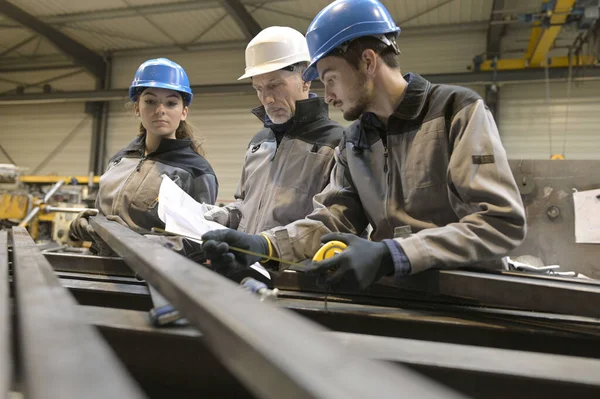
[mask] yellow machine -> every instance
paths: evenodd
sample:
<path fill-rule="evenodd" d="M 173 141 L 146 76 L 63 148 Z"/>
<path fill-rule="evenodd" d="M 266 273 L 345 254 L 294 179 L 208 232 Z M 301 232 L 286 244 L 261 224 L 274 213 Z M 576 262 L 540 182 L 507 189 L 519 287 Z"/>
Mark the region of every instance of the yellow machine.
<path fill-rule="evenodd" d="M 99 176 L 88 177 L 84 176 L 23 176 L 15 177 L 11 175 L 12 179 L 5 179 L 1 182 L 10 184 L 0 188 L 0 227 L 10 227 L 16 225 L 27 227 L 31 236 L 36 240 L 53 241 L 62 244 L 67 242 L 69 225 L 76 214 L 87 208 L 94 201 L 93 188 L 99 181 Z"/>

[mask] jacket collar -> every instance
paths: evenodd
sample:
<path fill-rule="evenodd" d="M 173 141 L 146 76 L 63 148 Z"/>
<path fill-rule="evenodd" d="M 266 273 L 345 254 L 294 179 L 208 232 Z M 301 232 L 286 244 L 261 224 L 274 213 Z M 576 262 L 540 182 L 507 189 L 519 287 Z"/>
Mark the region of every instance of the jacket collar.
<path fill-rule="evenodd" d="M 328 117 L 328 106 L 322 97 L 318 97 L 315 93 L 309 93 L 309 99 L 297 101 L 294 119 L 296 123 L 308 123 L 319 119 Z M 251 109 L 251 112 L 261 120 L 267 128 L 271 127 L 273 123 L 269 118 L 263 105 Z"/>
<path fill-rule="evenodd" d="M 392 114 L 393 115 L 401 119 L 413 120 L 418 118 L 421 114 L 427 101 L 428 95 L 431 85 L 431 83 L 419 75 L 412 73 L 408 73 L 404 77 L 408 83 L 404 99 L 402 101 Z"/>
<path fill-rule="evenodd" d="M 418 118 L 421 114 L 426 104 L 431 83 L 419 75 L 412 73 L 408 73 L 403 77 L 408 82 L 404 98 L 394 111 L 390 117 L 394 117 L 405 120 L 413 120 Z M 374 114 L 369 112 L 364 114 L 361 118 L 361 121 L 366 124 L 379 128 L 384 126 Z"/>
<path fill-rule="evenodd" d="M 163 153 L 188 147 L 191 145 L 191 141 L 187 139 L 162 139 L 157 149 L 153 154 Z M 145 142 L 146 134 L 142 134 L 135 137 L 124 149 L 124 151 L 129 153 L 133 152 L 137 152 L 143 154 L 145 147 Z"/>

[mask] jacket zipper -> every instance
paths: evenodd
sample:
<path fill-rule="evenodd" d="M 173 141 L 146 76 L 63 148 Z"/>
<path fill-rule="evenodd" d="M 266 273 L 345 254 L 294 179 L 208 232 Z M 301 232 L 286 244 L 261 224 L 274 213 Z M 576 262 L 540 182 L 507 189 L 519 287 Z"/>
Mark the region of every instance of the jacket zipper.
<path fill-rule="evenodd" d="M 143 163 L 147 158 L 147 155 L 143 155 L 145 156 L 142 156 L 136 167 L 136 171 L 139 172 Z"/>
<path fill-rule="evenodd" d="M 384 145 L 384 173 L 387 173 L 388 171 L 388 149 L 386 145 Z"/>

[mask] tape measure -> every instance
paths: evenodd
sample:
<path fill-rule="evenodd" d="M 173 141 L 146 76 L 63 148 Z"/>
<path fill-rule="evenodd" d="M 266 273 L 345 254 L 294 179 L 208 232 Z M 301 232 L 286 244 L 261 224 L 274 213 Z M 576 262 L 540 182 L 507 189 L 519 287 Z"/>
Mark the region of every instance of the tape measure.
<path fill-rule="evenodd" d="M 332 257 L 339 254 L 348 247 L 346 244 L 340 241 L 329 241 L 322 246 L 315 254 L 312 260 L 316 262 L 324 260 Z"/>

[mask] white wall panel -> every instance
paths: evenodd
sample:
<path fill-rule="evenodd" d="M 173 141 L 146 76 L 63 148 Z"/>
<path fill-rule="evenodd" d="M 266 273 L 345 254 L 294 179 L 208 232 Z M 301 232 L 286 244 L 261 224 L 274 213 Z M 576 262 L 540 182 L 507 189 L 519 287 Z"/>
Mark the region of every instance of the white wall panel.
<path fill-rule="evenodd" d="M 485 41 L 486 33 L 485 29 L 474 30 L 470 29 L 465 31 L 447 32 L 443 34 L 429 34 L 425 31 L 414 34 L 401 35 L 398 42 L 401 51 L 400 62 L 404 72 L 412 71 L 421 74 L 466 72 L 474 56 L 485 52 Z M 188 74 L 192 85 L 203 85 L 236 83 L 238 77 L 242 75 L 245 69 L 244 58 L 244 45 L 240 44 L 239 48 L 224 50 L 211 50 L 181 53 L 177 52 L 149 54 L 114 58 L 112 88 L 124 88 L 129 86 L 137 69 L 141 63 L 149 59 L 159 57 L 166 57 L 182 65 Z"/>
<path fill-rule="evenodd" d="M 501 87 L 498 123 L 503 142 L 511 159 L 549 159 L 551 154 L 564 153 L 567 159 L 600 159 L 600 82 L 596 81 L 573 83 L 570 99 L 567 99 L 567 84 L 563 82 L 550 84 L 550 101 L 546 97 L 546 83 L 536 83 L 513 85 Z"/>
<path fill-rule="evenodd" d="M 85 115 L 84 103 L 64 103 L 62 104 L 47 104 L 4 106 L 0 106 L 0 118 L 2 127 L 0 131 L 0 142 L 18 166 L 28 168 L 25 173 L 32 174 L 35 169 L 49 154 L 54 153 L 55 157 L 44 167 L 35 173 L 41 175 L 49 174 L 66 175 L 87 175 L 89 170 L 89 161 L 92 124 L 92 118 Z M 58 145 L 73 131 L 73 137 L 62 146 Z M 0 152 L 0 163 L 9 163 L 8 159 Z M 83 121 L 79 128 L 74 129 Z"/>

